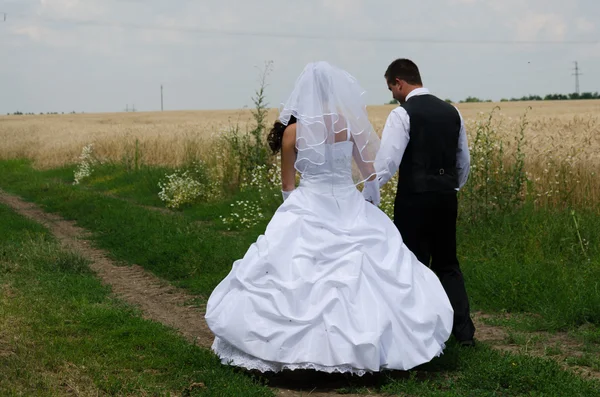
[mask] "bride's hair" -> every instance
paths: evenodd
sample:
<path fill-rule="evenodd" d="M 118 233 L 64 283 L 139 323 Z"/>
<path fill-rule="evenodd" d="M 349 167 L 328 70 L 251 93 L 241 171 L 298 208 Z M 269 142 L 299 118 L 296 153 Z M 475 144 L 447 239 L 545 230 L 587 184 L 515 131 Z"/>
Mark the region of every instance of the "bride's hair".
<path fill-rule="evenodd" d="M 283 135 L 285 130 L 287 126 L 282 123 L 278 120 L 274 124 L 274 125 L 269 134 L 267 138 L 267 141 L 273 153 L 273 154 L 277 154 L 281 150 L 282 144 Z M 292 124 L 296 123 L 296 118 L 292 115 L 290 118 L 288 125 L 292 125 Z"/>

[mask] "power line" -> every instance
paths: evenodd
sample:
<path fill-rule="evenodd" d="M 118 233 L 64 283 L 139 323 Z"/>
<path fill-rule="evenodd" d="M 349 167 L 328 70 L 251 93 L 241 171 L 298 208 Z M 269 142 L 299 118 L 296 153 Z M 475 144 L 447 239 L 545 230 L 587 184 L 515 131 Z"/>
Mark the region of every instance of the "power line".
<path fill-rule="evenodd" d="M 580 93 L 579 76 L 582 75 L 578 66 L 578 63 L 579 62 L 575 61 L 575 73 L 572 74 L 575 76 L 575 91 L 578 95 Z"/>
<path fill-rule="evenodd" d="M 111 28 L 119 28 L 137 30 L 145 30 L 218 35 L 285 39 L 329 40 L 342 41 L 405 43 L 436 44 L 481 44 L 486 45 L 493 44 L 520 45 L 544 44 L 557 45 L 589 45 L 600 44 L 600 40 L 574 40 L 558 41 L 554 40 L 546 41 L 516 40 L 455 40 L 431 38 L 422 38 L 371 37 L 344 36 L 335 34 L 329 35 L 297 33 L 279 33 L 243 30 L 232 30 L 204 28 L 162 26 L 142 24 L 96 20 L 85 20 L 50 18 L 39 18 L 47 22 L 80 26 Z"/>

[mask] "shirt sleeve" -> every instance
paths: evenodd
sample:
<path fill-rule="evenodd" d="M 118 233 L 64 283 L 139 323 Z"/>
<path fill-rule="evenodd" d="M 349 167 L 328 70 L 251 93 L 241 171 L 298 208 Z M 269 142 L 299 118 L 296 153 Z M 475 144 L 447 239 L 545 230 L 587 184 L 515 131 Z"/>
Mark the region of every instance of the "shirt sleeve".
<path fill-rule="evenodd" d="M 457 151 L 456 156 L 456 165 L 458 173 L 459 186 L 456 190 L 461 189 L 466 183 L 468 179 L 470 171 L 470 156 L 467 137 L 466 130 L 463 118 L 458 110 L 461 122 L 461 126 L 459 135 Z"/>
<path fill-rule="evenodd" d="M 410 128 L 410 123 L 408 114 L 402 107 L 398 107 L 391 112 L 387 119 L 382 135 L 381 145 L 377 157 L 377 164 L 380 169 L 376 169 L 377 173 L 385 172 L 379 179 L 379 184 L 380 188 L 388 182 L 395 174 L 398 170 L 400 164 L 405 150 L 410 138 L 409 132 Z"/>

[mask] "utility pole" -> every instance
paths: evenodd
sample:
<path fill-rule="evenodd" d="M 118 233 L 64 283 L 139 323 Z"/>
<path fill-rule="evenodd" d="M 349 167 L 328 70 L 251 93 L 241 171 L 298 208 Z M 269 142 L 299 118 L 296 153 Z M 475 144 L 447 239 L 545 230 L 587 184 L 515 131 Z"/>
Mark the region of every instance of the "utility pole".
<path fill-rule="evenodd" d="M 161 111 L 163 111 L 164 110 L 163 105 L 163 87 L 162 83 L 160 87 L 161 91 Z"/>
<path fill-rule="evenodd" d="M 576 94 L 580 94 L 579 76 L 582 75 L 578 66 L 578 63 L 579 62 L 575 61 L 575 73 L 573 74 L 575 77 L 575 90 Z"/>

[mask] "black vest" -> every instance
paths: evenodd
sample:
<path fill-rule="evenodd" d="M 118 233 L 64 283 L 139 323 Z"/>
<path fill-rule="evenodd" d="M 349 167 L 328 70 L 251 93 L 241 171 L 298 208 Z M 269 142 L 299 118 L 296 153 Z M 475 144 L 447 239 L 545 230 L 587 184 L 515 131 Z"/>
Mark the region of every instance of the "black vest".
<path fill-rule="evenodd" d="M 427 94 L 411 96 L 402 106 L 410 117 L 410 139 L 403 156 L 399 169 L 399 173 L 397 195 L 415 193 L 451 191 L 458 187 L 458 175 L 456 165 L 456 156 L 461 125 L 460 115 L 454 106 L 432 95 Z"/>

